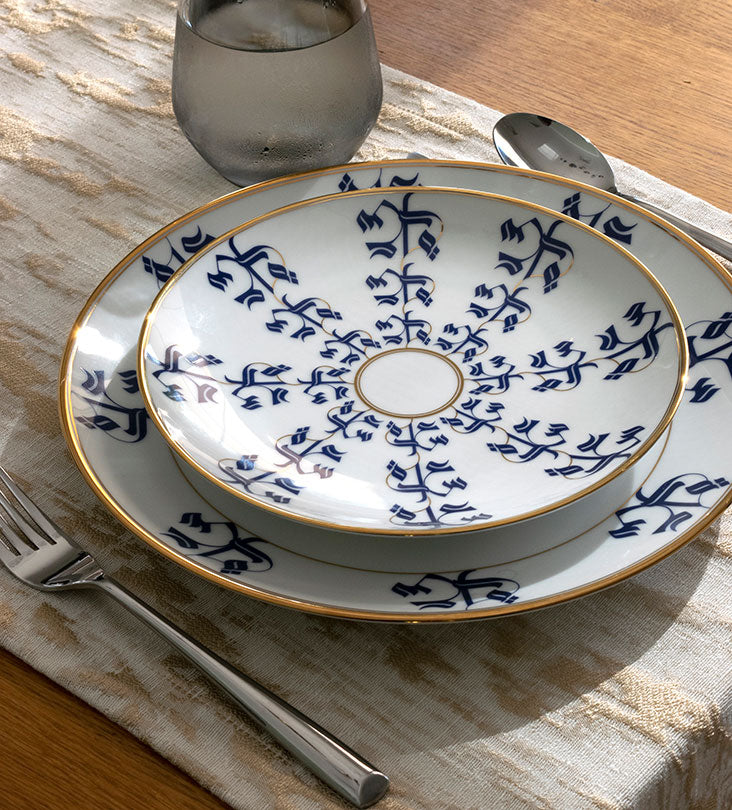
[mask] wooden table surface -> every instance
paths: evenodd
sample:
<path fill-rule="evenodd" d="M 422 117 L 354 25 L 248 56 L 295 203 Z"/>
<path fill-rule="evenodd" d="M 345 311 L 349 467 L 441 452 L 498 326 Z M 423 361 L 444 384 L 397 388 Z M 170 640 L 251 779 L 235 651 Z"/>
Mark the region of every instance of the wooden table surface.
<path fill-rule="evenodd" d="M 457 2 L 369 0 L 382 62 L 504 111 L 537 111 L 576 127 L 607 153 L 618 156 L 724 209 L 732 211 L 732 185 L 730 178 L 732 138 L 732 8 L 728 0 L 701 0 L 691 6 L 683 0 L 510 0 L 461 0 Z M 122 729 L 7 653 L 0 653 L 0 714 L 2 806 L 14 810 L 72 807 L 54 798 L 53 785 L 63 784 L 74 797 L 73 810 L 120 808 L 131 810 L 221 808 L 223 804 Z"/>

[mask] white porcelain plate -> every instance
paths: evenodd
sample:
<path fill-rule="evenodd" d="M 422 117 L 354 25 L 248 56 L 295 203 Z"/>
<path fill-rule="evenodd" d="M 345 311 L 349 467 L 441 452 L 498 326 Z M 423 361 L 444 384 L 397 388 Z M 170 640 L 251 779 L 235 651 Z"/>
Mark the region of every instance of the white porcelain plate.
<path fill-rule="evenodd" d="M 276 181 L 231 194 L 175 221 L 146 241 L 117 266 L 93 294 L 73 328 L 60 374 L 62 419 L 72 453 L 97 494 L 124 523 L 159 551 L 194 571 L 227 586 L 271 602 L 333 616 L 384 620 L 447 621 L 499 615 L 557 603 L 608 586 L 658 561 L 691 539 L 731 502 L 732 422 L 729 417 L 732 394 L 732 286 L 729 275 L 700 247 L 655 216 L 596 189 L 533 172 L 492 165 L 419 160 L 350 165 Z M 158 290 L 181 264 L 213 239 L 243 222 L 300 199 L 359 188 L 417 185 L 475 188 L 535 202 L 583 221 L 626 246 L 662 282 L 680 312 L 689 342 L 690 368 L 685 394 L 666 437 L 645 456 L 660 455 L 633 495 L 621 506 L 602 507 L 604 488 L 578 503 L 592 503 L 597 515 L 594 527 L 573 535 L 559 519 L 577 505 L 522 524 L 491 530 L 496 542 L 486 543 L 471 532 L 445 543 L 438 536 L 413 542 L 386 537 L 357 544 L 301 541 L 302 531 L 280 531 L 274 514 L 259 527 L 260 538 L 234 522 L 217 496 L 221 490 L 180 462 L 151 424 L 140 395 L 136 370 L 136 343 L 143 319 Z M 226 501 L 248 506 L 224 493 Z"/>
<path fill-rule="evenodd" d="M 643 265 L 608 237 L 574 219 L 523 201 L 464 190 L 395 187 L 338 194 L 290 205 L 235 230 L 206 246 L 164 285 L 145 321 L 139 348 L 140 383 L 147 410 L 172 448 L 214 483 L 238 497 L 280 514 L 338 530 L 414 536 L 490 528 L 532 517 L 571 502 L 608 482 L 642 456 L 668 426 L 682 396 L 687 363 L 683 326 L 667 295 Z"/>

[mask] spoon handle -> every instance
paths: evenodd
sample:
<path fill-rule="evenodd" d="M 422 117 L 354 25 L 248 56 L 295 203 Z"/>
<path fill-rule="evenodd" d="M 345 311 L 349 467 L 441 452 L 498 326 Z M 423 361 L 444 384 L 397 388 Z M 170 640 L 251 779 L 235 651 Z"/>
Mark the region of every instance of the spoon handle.
<path fill-rule="evenodd" d="M 636 204 L 661 217 L 671 224 L 683 231 L 705 247 L 732 262 L 732 243 L 708 232 L 695 225 L 673 215 L 668 212 L 645 201 L 636 198 L 631 195 L 616 191 L 617 196 Z"/>

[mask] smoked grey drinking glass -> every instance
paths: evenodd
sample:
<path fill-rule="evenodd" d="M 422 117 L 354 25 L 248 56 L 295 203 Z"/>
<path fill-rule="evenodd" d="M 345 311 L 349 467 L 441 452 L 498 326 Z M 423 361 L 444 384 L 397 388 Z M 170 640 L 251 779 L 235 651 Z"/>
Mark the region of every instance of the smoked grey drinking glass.
<path fill-rule="evenodd" d="M 238 185 L 246 185 L 283 174 L 308 170 L 349 161 L 376 122 L 382 99 L 382 76 L 369 11 L 364 0 L 179 0 L 175 40 L 172 89 L 173 106 L 180 127 L 201 156 L 226 178 Z"/>

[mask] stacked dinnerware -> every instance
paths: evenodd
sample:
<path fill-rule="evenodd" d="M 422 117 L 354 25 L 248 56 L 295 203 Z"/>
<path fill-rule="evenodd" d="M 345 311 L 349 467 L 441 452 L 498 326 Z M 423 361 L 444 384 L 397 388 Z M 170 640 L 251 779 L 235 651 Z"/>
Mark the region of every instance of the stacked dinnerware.
<path fill-rule="evenodd" d="M 563 601 L 611 584 L 657 561 L 691 538 L 723 508 L 729 483 L 712 472 L 730 444 L 724 411 L 732 385 L 708 362 L 728 327 L 731 291 L 723 270 L 696 244 L 656 217 L 596 189 L 538 173 L 491 165 L 415 160 L 349 165 L 281 179 L 236 192 L 173 222 L 130 254 L 95 292 L 72 332 L 64 364 L 61 407 L 72 452 L 97 492 L 126 525 L 165 554 L 207 577 L 268 601 L 334 616 L 401 621 L 444 621 L 499 615 Z"/>

